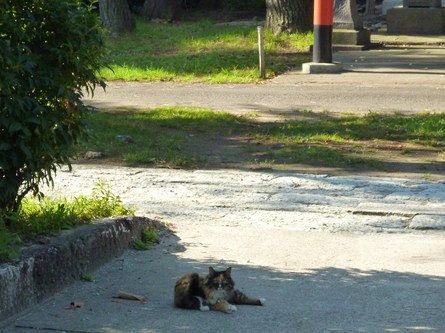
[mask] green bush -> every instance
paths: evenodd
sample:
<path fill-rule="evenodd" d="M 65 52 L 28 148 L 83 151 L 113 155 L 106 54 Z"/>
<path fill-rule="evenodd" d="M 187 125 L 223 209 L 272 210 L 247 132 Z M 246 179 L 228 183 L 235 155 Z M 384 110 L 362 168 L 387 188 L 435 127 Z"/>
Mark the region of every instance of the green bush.
<path fill-rule="evenodd" d="M 95 73 L 101 66 L 101 60 L 104 52 L 102 34 L 98 16 L 92 12 L 92 6 L 87 6 L 80 0 L 9 0 L 0 2 L 0 205 L 0 209 L 18 210 L 20 202 L 27 193 L 39 194 L 39 183 L 44 182 L 51 184 L 58 165 L 65 164 L 70 165 L 69 159 L 72 154 L 72 147 L 86 135 L 86 116 L 89 108 L 81 102 L 82 90 L 92 93 L 97 85 L 105 86 L 104 82 L 96 77 Z"/>

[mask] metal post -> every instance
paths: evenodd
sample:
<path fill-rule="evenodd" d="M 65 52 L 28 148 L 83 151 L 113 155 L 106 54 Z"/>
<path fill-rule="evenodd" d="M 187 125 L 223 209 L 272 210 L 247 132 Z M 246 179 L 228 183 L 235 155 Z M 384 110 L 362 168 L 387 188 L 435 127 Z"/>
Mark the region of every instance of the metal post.
<path fill-rule="evenodd" d="M 314 0 L 314 34 L 313 57 L 313 63 L 332 63 L 332 38 L 333 16 L 334 3 L 333 0 Z"/>

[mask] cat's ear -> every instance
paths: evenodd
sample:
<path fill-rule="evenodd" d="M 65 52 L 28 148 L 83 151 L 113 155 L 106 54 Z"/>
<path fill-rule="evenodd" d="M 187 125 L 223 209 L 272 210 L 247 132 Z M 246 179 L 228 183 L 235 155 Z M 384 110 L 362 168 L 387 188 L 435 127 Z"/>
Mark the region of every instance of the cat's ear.
<path fill-rule="evenodd" d="M 230 267 L 228 268 L 227 268 L 225 272 L 226 276 L 231 276 L 231 272 L 232 268 Z"/>
<path fill-rule="evenodd" d="M 212 276 L 216 275 L 216 271 L 212 268 L 214 267 L 209 267 L 209 275 Z"/>

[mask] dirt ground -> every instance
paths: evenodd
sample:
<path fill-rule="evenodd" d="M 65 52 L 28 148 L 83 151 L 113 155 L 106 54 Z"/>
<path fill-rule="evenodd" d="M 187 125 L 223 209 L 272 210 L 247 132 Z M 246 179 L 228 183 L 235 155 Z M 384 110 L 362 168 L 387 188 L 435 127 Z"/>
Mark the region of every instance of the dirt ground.
<path fill-rule="evenodd" d="M 437 180 L 442 179 L 445 174 L 445 164 L 443 159 L 436 149 L 424 149 L 413 146 L 395 147 L 393 144 L 376 146 L 372 143 L 363 143 L 372 149 L 373 158 L 379 161 L 378 166 L 361 165 L 342 167 L 329 167 L 317 164 L 289 163 L 280 160 L 262 162 L 255 159 L 255 155 L 261 158 L 261 153 L 252 153 L 248 152 L 242 147 L 242 143 L 234 143 L 227 140 L 216 140 L 211 142 L 203 142 L 199 145 L 195 146 L 194 150 L 207 158 L 206 168 L 214 169 L 223 168 L 231 168 L 251 170 L 270 170 L 317 174 L 340 175 L 358 175 L 424 179 L 429 180 Z M 343 150 L 354 149 L 346 145 L 337 148 Z M 404 150 L 409 150 L 409 153 L 404 153 Z"/>
<path fill-rule="evenodd" d="M 332 148 L 347 156 L 371 159 L 376 163 L 371 163 L 332 167 L 323 165 L 322 162 L 316 161 L 309 163 L 290 163 L 286 157 L 269 159 L 267 157 L 268 152 L 281 149 L 285 145 L 263 142 L 257 142 L 253 137 L 241 136 L 222 137 L 216 135 L 212 137 L 204 137 L 194 136 L 190 138 L 189 142 L 181 144 L 205 162 L 196 167 L 200 169 L 228 169 L 285 171 L 301 173 L 336 175 L 356 175 L 403 178 L 421 179 L 435 181 L 443 179 L 445 175 L 445 154 L 441 148 L 429 147 L 401 142 L 365 141 L 350 143 L 333 143 L 311 144 Z M 259 123 L 272 122 L 283 122 L 289 119 L 289 113 L 277 114 L 259 113 L 254 116 L 254 121 Z M 123 165 L 122 161 L 106 158 L 96 160 L 76 159 L 75 163 L 97 163 Z M 245 114 L 241 114 L 231 111 L 231 113 L 246 116 Z M 295 121 L 295 113 L 291 117 Z"/>
<path fill-rule="evenodd" d="M 382 176 L 402 178 L 411 178 L 431 180 L 441 180 L 445 174 L 445 155 L 440 148 L 427 148 L 420 145 L 397 142 L 364 141 L 351 143 L 325 143 L 326 146 L 340 151 L 346 155 L 356 157 L 362 156 L 378 161 L 374 164 L 342 167 L 328 167 L 316 162 L 310 164 L 300 163 L 290 163 L 284 160 L 276 159 L 272 161 L 263 161 L 261 149 L 245 148 L 250 145 L 259 145 L 254 139 L 247 137 L 233 137 L 229 139 L 219 137 L 215 137 L 208 140 L 194 140 L 192 149 L 195 153 L 207 159 L 206 168 L 214 169 L 221 168 L 233 168 L 251 170 L 271 170 L 334 175 L 353 175 Z M 270 122 L 283 122 L 288 120 L 288 113 L 278 114 L 257 113 L 254 120 L 259 123 Z M 295 120 L 295 115 L 292 115 L 292 120 Z M 276 148 L 282 148 L 279 143 Z M 275 148 L 273 146 L 265 150 Z"/>

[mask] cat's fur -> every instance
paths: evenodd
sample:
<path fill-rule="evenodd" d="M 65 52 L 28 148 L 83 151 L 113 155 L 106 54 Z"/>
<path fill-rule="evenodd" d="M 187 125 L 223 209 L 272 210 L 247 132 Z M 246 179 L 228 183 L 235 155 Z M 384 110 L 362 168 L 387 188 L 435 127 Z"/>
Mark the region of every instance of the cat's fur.
<path fill-rule="evenodd" d="M 189 273 L 178 279 L 175 285 L 175 295 L 174 302 L 177 307 L 189 309 L 198 309 L 202 311 L 206 311 L 211 310 L 231 313 L 237 309 L 234 304 L 263 305 L 266 303 L 264 299 L 251 298 L 242 292 L 234 288 L 234 282 L 231 276 L 231 268 L 221 271 L 217 271 L 209 266 L 209 273 L 205 276 L 200 276 L 196 273 Z"/>

